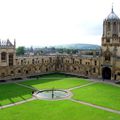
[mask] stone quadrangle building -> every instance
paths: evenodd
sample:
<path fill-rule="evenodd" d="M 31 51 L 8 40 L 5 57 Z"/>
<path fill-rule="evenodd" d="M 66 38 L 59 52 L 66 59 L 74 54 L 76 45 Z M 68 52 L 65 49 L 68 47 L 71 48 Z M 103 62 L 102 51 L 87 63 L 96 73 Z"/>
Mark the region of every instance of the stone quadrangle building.
<path fill-rule="evenodd" d="M 86 76 L 90 78 L 99 78 L 113 80 L 120 80 L 120 20 L 118 16 L 114 13 L 113 8 L 111 12 L 108 16 L 103 22 L 103 34 L 101 40 L 101 48 L 99 51 L 100 54 L 95 54 L 98 52 L 93 50 L 94 54 L 92 55 L 82 55 L 84 54 L 76 55 L 49 55 L 45 55 L 27 56 L 29 57 L 21 56 L 16 56 L 16 43 L 12 44 L 8 39 L 5 43 L 3 40 L 0 44 L 0 81 L 5 80 L 11 80 L 27 77 L 44 74 L 47 73 L 52 73 L 56 72 L 61 73 L 73 74 L 81 76 Z"/>

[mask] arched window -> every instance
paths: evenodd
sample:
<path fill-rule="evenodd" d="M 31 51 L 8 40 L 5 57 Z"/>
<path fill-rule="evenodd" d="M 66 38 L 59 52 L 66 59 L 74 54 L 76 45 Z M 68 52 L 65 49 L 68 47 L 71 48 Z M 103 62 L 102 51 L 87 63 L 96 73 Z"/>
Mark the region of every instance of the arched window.
<path fill-rule="evenodd" d="M 93 73 L 96 73 L 96 68 L 93 68 Z"/>
<path fill-rule="evenodd" d="M 36 63 L 35 62 L 33 58 L 32 60 L 32 64 Z"/>
<path fill-rule="evenodd" d="M 21 70 L 18 70 L 18 73 L 21 73 Z"/>
<path fill-rule="evenodd" d="M 6 52 L 2 52 L 1 55 L 1 61 L 6 61 L 7 57 L 7 56 Z"/>
<path fill-rule="evenodd" d="M 107 30 L 110 31 L 111 29 L 110 30 L 111 26 L 110 28 L 110 22 L 108 22 L 107 26 Z"/>
<path fill-rule="evenodd" d="M 108 52 L 105 56 L 105 61 L 110 61 L 110 54 Z"/>
<path fill-rule="evenodd" d="M 9 56 L 9 66 L 13 66 L 14 61 L 13 57 L 14 58 L 12 53 L 10 53 Z"/>
<path fill-rule="evenodd" d="M 113 24 L 113 32 L 116 33 L 117 28 L 116 23 L 115 21 Z"/>

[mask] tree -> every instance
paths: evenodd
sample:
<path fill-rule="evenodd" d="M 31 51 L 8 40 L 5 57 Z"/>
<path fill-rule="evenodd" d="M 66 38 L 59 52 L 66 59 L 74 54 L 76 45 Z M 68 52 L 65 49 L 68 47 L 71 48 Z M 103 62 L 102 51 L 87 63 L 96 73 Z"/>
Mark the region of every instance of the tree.
<path fill-rule="evenodd" d="M 24 55 L 25 51 L 25 47 L 23 46 L 21 46 L 16 49 L 16 54 L 19 55 Z"/>

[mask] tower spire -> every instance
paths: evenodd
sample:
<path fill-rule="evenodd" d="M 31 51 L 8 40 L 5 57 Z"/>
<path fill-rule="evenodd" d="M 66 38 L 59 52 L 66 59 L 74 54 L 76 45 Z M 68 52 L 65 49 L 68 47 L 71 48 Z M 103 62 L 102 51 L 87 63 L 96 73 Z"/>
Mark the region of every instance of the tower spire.
<path fill-rule="evenodd" d="M 112 14 L 114 12 L 113 9 L 113 2 L 112 5 Z"/>

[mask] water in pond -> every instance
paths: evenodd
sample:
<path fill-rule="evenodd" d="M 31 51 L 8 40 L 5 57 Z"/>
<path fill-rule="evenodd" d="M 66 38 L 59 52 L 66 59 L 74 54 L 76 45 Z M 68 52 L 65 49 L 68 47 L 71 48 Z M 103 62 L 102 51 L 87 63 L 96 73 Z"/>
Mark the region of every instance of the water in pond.
<path fill-rule="evenodd" d="M 67 91 L 59 90 L 42 90 L 44 91 L 39 91 L 36 93 L 37 97 L 45 99 L 60 99 L 65 98 L 70 95 L 69 94 Z"/>

